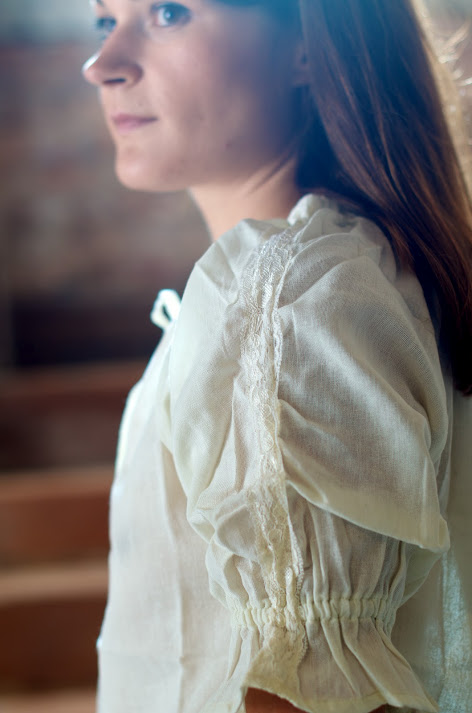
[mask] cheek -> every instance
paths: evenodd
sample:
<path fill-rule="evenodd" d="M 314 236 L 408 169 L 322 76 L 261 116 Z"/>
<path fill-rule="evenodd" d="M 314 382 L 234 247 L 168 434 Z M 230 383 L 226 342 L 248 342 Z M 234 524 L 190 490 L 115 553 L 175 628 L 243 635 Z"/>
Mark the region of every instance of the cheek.
<path fill-rule="evenodd" d="M 276 33 L 270 23 L 268 27 L 264 26 L 245 27 L 235 31 L 227 38 L 225 43 L 218 46 L 213 50 L 213 57 L 219 57 L 218 70 L 223 83 L 251 96 L 267 102 L 276 93 L 280 93 L 282 87 L 286 87 L 286 81 L 288 60 L 286 42 L 280 33 Z"/>
<path fill-rule="evenodd" d="M 168 130 L 173 128 L 177 130 L 190 123 L 197 125 L 201 123 L 204 117 L 209 87 L 204 66 L 194 58 L 193 54 L 187 50 L 181 50 L 168 55 L 165 61 L 158 64 L 148 72 L 149 81 L 146 92 L 157 114 Z"/>
<path fill-rule="evenodd" d="M 165 64 L 156 69 L 156 75 L 162 77 L 163 100 L 183 109 L 192 109 L 196 120 L 215 113 L 225 114 L 225 108 L 235 102 L 254 94 L 254 89 L 257 83 L 262 92 L 262 81 L 254 78 L 262 73 L 256 65 L 257 54 L 249 53 L 232 38 L 224 35 L 215 39 L 190 43 L 169 55 Z M 156 87 L 157 98 L 159 95 L 159 87 Z"/>
<path fill-rule="evenodd" d="M 260 125 L 263 118 L 268 121 L 275 104 L 274 97 L 281 94 L 279 77 L 274 63 L 280 64 L 280 54 L 277 50 L 273 29 L 269 39 L 261 41 L 264 36 L 260 28 L 240 27 L 241 23 L 236 22 L 229 32 L 226 26 L 223 31 L 208 33 L 202 36 L 194 36 L 183 45 L 168 47 L 166 53 L 153 58 L 153 65 L 148 75 L 152 84 L 150 91 L 157 112 L 173 122 L 173 126 L 168 126 L 169 131 L 189 132 L 197 140 L 203 140 L 204 130 L 213 131 L 215 139 L 225 131 L 240 133 L 243 128 L 248 132 L 248 122 L 252 121 Z"/>

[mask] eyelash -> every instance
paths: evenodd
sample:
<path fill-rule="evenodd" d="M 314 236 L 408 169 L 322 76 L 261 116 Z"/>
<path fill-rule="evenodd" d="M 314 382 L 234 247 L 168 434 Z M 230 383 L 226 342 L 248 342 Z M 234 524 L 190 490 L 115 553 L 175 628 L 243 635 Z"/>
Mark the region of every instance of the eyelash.
<path fill-rule="evenodd" d="M 152 26 L 156 26 L 164 29 L 170 27 L 177 25 L 185 24 L 189 18 L 190 14 L 190 10 L 181 4 L 173 2 L 154 3 L 151 7 L 151 12 L 154 18 L 158 19 L 160 15 L 170 11 L 172 17 L 162 22 L 152 22 Z M 115 28 L 117 24 L 115 19 L 110 16 L 96 17 L 95 24 L 95 29 L 98 34 L 101 41 L 105 41 Z"/>

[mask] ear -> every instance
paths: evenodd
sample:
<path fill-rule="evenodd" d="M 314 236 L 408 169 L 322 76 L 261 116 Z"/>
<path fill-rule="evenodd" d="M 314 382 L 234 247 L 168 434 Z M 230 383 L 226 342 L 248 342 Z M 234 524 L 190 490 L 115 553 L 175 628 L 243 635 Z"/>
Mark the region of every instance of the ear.
<path fill-rule="evenodd" d="M 293 65 L 292 84 L 294 87 L 307 86 L 310 82 L 309 64 L 305 44 L 302 38 L 298 38 L 294 46 L 293 59 Z"/>

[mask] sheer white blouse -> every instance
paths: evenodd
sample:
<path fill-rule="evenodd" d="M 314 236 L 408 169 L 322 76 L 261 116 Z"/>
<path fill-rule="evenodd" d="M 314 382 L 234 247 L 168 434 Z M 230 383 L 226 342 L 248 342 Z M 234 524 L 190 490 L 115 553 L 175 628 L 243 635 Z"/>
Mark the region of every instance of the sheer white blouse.
<path fill-rule="evenodd" d="M 154 320 L 165 327 L 165 335 L 139 383 L 131 391 L 121 427 L 116 474 L 111 495 L 111 538 L 109 598 L 99 643 L 99 712 L 109 713 L 242 713 L 248 686 L 269 691 L 312 713 L 366 713 L 384 703 L 412 711 L 437 711 L 463 713 L 471 709 L 470 576 L 464 534 L 471 516 L 463 509 L 471 478 L 457 477 L 457 538 L 464 546 L 446 557 L 450 534 L 446 522 L 452 445 L 453 393 L 447 373 L 441 367 L 434 330 L 417 278 L 398 269 L 387 239 L 372 223 L 345 212 L 328 199 L 305 195 L 285 221 L 245 221 L 220 238 L 195 265 L 180 305 L 173 293 L 162 293 L 154 311 Z M 459 432 L 463 451 L 470 445 L 462 427 Z M 471 418 L 462 398 L 463 420 Z"/>

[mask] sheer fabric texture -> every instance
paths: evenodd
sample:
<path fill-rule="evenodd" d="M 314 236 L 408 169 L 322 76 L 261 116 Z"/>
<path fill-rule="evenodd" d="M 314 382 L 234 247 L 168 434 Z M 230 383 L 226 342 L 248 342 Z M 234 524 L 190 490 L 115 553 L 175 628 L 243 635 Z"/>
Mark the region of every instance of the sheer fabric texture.
<path fill-rule="evenodd" d="M 457 454 L 454 498 L 458 515 L 451 524 L 454 541 L 466 541 L 467 519 L 459 507 L 470 490 L 463 466 L 469 438 L 452 439 L 454 400 L 448 373 L 441 366 L 433 327 L 419 283 L 413 275 L 399 271 L 387 239 L 371 222 L 348 213 L 327 198 L 304 196 L 286 221 L 244 221 L 213 244 L 194 267 L 180 306 L 172 293 L 162 293 L 152 316 L 166 332 L 143 377 L 130 394 L 121 428 L 116 474 L 111 495 L 110 594 L 99 643 L 99 713 L 243 713 L 247 687 L 270 691 L 311 713 L 366 713 L 385 703 L 405 711 L 437 711 L 465 713 L 470 682 L 470 625 L 468 617 L 466 551 L 449 550 L 448 504 L 452 450 Z M 464 425 L 471 410 L 457 397 L 456 408 Z"/>

